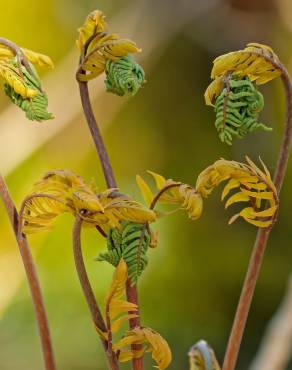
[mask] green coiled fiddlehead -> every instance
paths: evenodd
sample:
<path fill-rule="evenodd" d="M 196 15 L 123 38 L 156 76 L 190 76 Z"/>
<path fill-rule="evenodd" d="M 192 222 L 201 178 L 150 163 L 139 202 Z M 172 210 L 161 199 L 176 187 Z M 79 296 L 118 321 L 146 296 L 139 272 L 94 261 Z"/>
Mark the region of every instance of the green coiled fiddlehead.
<path fill-rule="evenodd" d="M 105 68 L 106 76 L 105 84 L 108 92 L 111 92 L 117 95 L 122 96 L 127 95 L 125 94 L 135 95 L 145 81 L 145 74 L 142 68 L 134 59 L 131 55 L 127 55 L 115 61 L 109 59 L 106 63 L 106 70 Z"/>
<path fill-rule="evenodd" d="M 122 222 L 122 229 L 112 228 L 109 233 L 107 239 L 107 252 L 100 253 L 96 260 L 101 261 L 106 261 L 116 267 L 122 257 L 126 263 L 128 268 L 128 274 L 130 279 L 133 284 L 136 284 L 138 279 L 146 267 L 148 262 L 148 259 L 146 254 L 150 243 L 150 234 L 144 224 L 140 224 L 128 222 Z"/>
<path fill-rule="evenodd" d="M 42 91 L 40 82 L 36 79 L 38 76 L 34 67 L 30 62 L 30 66 L 36 78 L 31 75 L 24 66 L 21 66 L 21 72 L 23 76 L 26 86 L 33 89 L 37 91 L 36 96 L 29 98 L 23 98 L 20 94 L 16 93 L 12 87 L 6 83 L 4 85 L 4 90 L 6 94 L 11 100 L 14 104 L 21 108 L 26 114 L 26 116 L 29 120 L 41 122 L 41 121 L 48 120 L 54 118 L 52 114 L 47 111 L 48 103 L 48 99 L 46 94 Z M 17 61 L 15 59 L 10 63 L 16 65 Z"/>
<path fill-rule="evenodd" d="M 231 145 L 233 137 L 242 138 L 250 132 L 260 129 L 266 131 L 270 131 L 273 129 L 263 124 L 258 122 L 259 113 L 261 112 L 264 106 L 264 99 L 262 94 L 257 89 L 255 85 L 251 82 L 249 78 L 239 79 L 232 75 L 226 78 L 223 88 L 220 94 L 216 99 L 215 106 L 215 111 L 216 115 L 215 126 L 219 134 L 221 141 Z"/>

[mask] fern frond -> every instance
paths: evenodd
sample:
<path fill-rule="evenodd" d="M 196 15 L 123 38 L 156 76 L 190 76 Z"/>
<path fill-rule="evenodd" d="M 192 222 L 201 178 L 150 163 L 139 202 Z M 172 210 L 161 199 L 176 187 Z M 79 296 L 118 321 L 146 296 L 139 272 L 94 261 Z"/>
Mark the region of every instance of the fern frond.
<path fill-rule="evenodd" d="M 280 76 L 281 72 L 276 65 L 280 63 L 278 57 L 271 48 L 265 45 L 256 43 L 249 43 L 245 49 L 228 53 L 228 54 L 223 55 L 216 58 L 213 63 L 213 68 L 211 74 L 212 79 L 219 77 L 231 72 L 236 74 L 239 78 L 247 77 L 251 80 L 256 82 L 258 85 L 263 84 L 271 80 Z"/>
<path fill-rule="evenodd" d="M 24 98 L 31 98 L 35 97 L 38 93 L 38 91 L 35 87 L 27 86 L 26 82 L 22 76 L 21 75 L 17 67 L 11 62 L 0 60 L 0 76 L 4 81 L 4 82 L 12 88 L 15 92 L 15 93 L 20 95 Z"/>
<path fill-rule="evenodd" d="M 198 219 L 201 215 L 203 208 L 203 203 L 201 195 L 190 185 L 179 182 L 174 181 L 170 179 L 166 180 L 163 176 L 151 171 L 148 171 L 153 177 L 155 181 L 157 189 L 155 196 L 149 186 L 141 176 L 136 176 L 136 180 L 142 194 L 142 195 L 146 201 L 152 203 L 155 198 L 160 203 L 177 205 L 180 207 L 177 209 L 183 209 L 187 212 L 190 219 L 194 220 Z"/>
<path fill-rule="evenodd" d="M 141 328 L 136 328 L 127 332 L 123 338 L 115 344 L 113 345 L 113 349 L 117 352 L 122 354 L 126 353 L 126 360 L 140 357 L 134 352 L 129 350 L 128 347 L 134 344 L 145 344 L 144 351 L 142 349 L 140 358 L 144 353 L 146 351 L 151 353 L 153 359 L 156 363 L 158 369 L 162 370 L 166 369 L 169 365 L 172 359 L 171 351 L 168 344 L 162 336 L 158 333 L 152 329 L 147 327 L 139 327 Z M 125 361 L 125 359 L 122 355 L 122 361 Z"/>
<path fill-rule="evenodd" d="M 131 55 L 128 55 L 123 57 L 116 61 L 110 60 L 110 59 L 106 62 L 106 66 L 105 70 L 107 79 L 106 77 L 105 83 L 107 91 L 115 94 L 121 96 L 128 94 L 135 95 L 145 81 L 145 74 L 141 66 L 135 61 Z"/>
<path fill-rule="evenodd" d="M 146 254 L 150 243 L 150 234 L 143 224 L 136 224 L 128 222 L 123 222 L 121 228 L 114 228 L 109 231 L 107 241 L 108 251 L 100 254 L 97 258 L 98 261 L 106 261 L 116 267 L 122 258 L 126 262 L 128 270 L 128 274 L 132 284 L 137 284 L 138 279 L 146 267 L 148 262 L 148 259 Z"/>
<path fill-rule="evenodd" d="M 240 202 L 248 202 L 250 206 L 245 208 L 230 219 L 229 223 L 233 222 L 239 217 L 244 218 L 247 222 L 259 227 L 268 227 L 272 225 L 276 215 L 279 202 L 277 192 L 267 168 L 263 165 L 264 171 L 260 170 L 247 156 L 247 165 L 233 161 L 229 161 L 222 159 L 217 161 L 206 169 L 198 176 L 196 186 L 196 191 L 206 198 L 210 195 L 214 188 L 218 186 L 221 182 L 228 181 L 222 193 L 222 201 L 228 196 L 232 190 L 238 190 L 226 201 L 226 208 L 235 203 Z M 267 208 L 265 200 L 268 204 Z"/>
<path fill-rule="evenodd" d="M 133 41 L 125 38 L 121 38 L 118 34 L 105 32 L 106 23 L 104 14 L 97 10 L 88 16 L 83 27 L 79 29 L 79 37 L 77 41 L 77 46 L 81 52 L 80 65 L 77 74 L 78 81 L 88 81 L 97 77 L 105 71 L 107 76 L 105 82 L 107 91 L 114 93 L 120 96 L 127 94 L 135 95 L 141 86 L 145 81 L 145 77 L 143 69 L 139 64 L 135 62 L 133 58 L 130 54 L 136 53 L 141 51 Z"/>
<path fill-rule="evenodd" d="M 250 132 L 251 132 L 261 129 L 265 131 L 271 131 L 272 129 L 257 121 L 260 113 L 264 106 L 264 99 L 262 95 L 248 77 L 240 80 L 237 77 L 231 76 L 224 82 L 224 87 L 216 99 L 215 106 L 216 119 L 215 126 L 219 134 L 219 137 L 221 141 L 231 145 L 233 137 L 242 138 Z"/>
<path fill-rule="evenodd" d="M 96 11 L 91 12 L 86 19 L 84 25 L 78 29 L 79 36 L 76 42 L 77 47 L 81 50 L 90 38 L 94 37 L 97 34 L 101 32 L 107 27 L 105 19 L 106 18 L 103 12 L 99 10 L 94 10 Z"/>
<path fill-rule="evenodd" d="M 51 224 L 58 215 L 64 212 L 69 212 L 75 216 L 77 214 L 83 219 L 85 226 L 95 227 L 100 226 L 103 230 L 107 231 L 115 227 L 120 227 L 120 221 L 129 221 L 142 224 L 155 221 L 156 217 L 155 213 L 132 199 L 127 195 L 116 194 L 116 189 L 110 189 L 103 192 L 96 192 L 96 188 L 87 183 L 79 176 L 68 170 L 57 170 L 48 172 L 41 181 L 37 182 L 29 196 L 24 202 L 22 207 L 24 211 L 25 223 L 23 231 L 27 233 L 37 232 L 43 228 L 43 222 L 46 225 Z M 36 203 L 34 214 L 30 213 L 29 208 Z M 60 208 L 58 204 L 66 205 Z M 44 203 L 44 207 L 39 206 Z"/>
<path fill-rule="evenodd" d="M 190 369 L 191 370 L 220 370 L 220 367 L 216 358 L 215 354 L 213 350 L 208 344 L 205 340 L 201 340 L 198 342 L 193 346 L 191 348 L 188 354 L 189 355 Z"/>

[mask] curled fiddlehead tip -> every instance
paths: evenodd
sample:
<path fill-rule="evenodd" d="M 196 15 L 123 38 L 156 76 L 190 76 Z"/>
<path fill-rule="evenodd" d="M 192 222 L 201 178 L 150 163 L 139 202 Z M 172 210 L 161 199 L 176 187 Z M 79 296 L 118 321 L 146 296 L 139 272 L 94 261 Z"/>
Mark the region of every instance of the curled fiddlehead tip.
<path fill-rule="evenodd" d="M 226 79 L 221 92 L 215 100 L 215 108 L 214 108 L 216 115 L 215 126 L 218 132 L 220 140 L 231 146 L 233 137 L 242 138 L 250 132 L 258 130 L 270 131 L 273 130 L 262 123 L 258 122 L 259 113 L 264 109 L 264 99 L 262 95 L 248 77 L 240 79 L 232 74 L 230 77 Z"/>
<path fill-rule="evenodd" d="M 127 95 L 128 94 L 133 96 L 137 93 L 140 88 L 145 82 L 145 75 L 144 71 L 141 66 L 137 63 L 131 55 L 127 55 L 117 60 L 118 61 L 108 60 L 106 63 L 106 77 L 105 83 L 107 91 L 115 94 L 121 96 Z"/>
<path fill-rule="evenodd" d="M 105 31 L 106 25 L 104 20 L 105 16 L 101 11 L 95 11 L 87 18 L 83 27 L 79 29 L 79 37 L 77 41 L 77 45 L 81 53 L 79 66 L 76 77 L 79 82 L 87 82 L 97 77 L 105 71 L 106 75 L 105 85 L 108 91 L 120 96 L 128 95 L 135 95 L 145 81 L 145 75 L 142 68 L 134 59 L 132 54 L 141 51 L 133 41 L 129 39 L 123 38 L 116 34 L 109 33 Z"/>
<path fill-rule="evenodd" d="M 204 97 L 206 104 L 215 106 L 216 119 L 215 124 L 219 134 L 221 141 L 231 145 L 233 137 L 242 138 L 250 132 L 260 129 L 268 132 L 272 129 L 263 124 L 258 122 L 258 117 L 260 112 L 264 106 L 264 100 L 262 94 L 257 90 L 256 85 L 264 84 L 281 75 L 281 71 L 279 59 L 270 47 L 256 43 L 249 43 L 245 49 L 229 53 L 218 57 L 214 60 L 211 75 L 213 80 L 206 90 Z"/>

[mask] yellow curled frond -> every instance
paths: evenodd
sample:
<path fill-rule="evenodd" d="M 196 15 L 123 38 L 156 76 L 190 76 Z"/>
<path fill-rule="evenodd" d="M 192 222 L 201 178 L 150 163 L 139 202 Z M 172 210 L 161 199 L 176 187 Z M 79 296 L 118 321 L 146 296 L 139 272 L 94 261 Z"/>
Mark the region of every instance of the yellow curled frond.
<path fill-rule="evenodd" d="M 263 166 L 263 170 L 259 169 L 247 156 L 247 164 L 240 163 L 223 159 L 217 161 L 206 169 L 198 176 L 196 186 L 196 191 L 206 198 L 221 182 L 227 181 L 222 193 L 222 201 L 233 192 L 225 204 L 226 209 L 234 203 L 243 202 L 247 202 L 249 206 L 245 208 L 240 212 L 232 217 L 228 223 L 234 222 L 239 217 L 243 217 L 246 221 L 259 227 L 268 227 L 273 224 L 276 214 L 278 206 L 278 197 L 276 189 L 269 172 L 266 166 L 261 162 Z"/>
<path fill-rule="evenodd" d="M 113 227 L 120 227 L 120 221 L 124 220 L 138 223 L 153 222 L 156 218 L 156 214 L 152 211 L 132 199 L 128 196 L 117 193 L 116 189 L 110 189 L 103 192 L 98 192 L 94 186 L 85 182 L 81 177 L 68 170 L 58 170 L 48 172 L 41 180 L 35 184 L 30 194 L 25 199 L 23 203 L 23 233 L 34 233 L 51 226 L 55 218 L 62 213 L 68 212 L 75 216 L 78 214 L 84 220 L 84 224 L 91 227 L 99 226 L 106 231 Z"/>
<path fill-rule="evenodd" d="M 172 359 L 171 351 L 168 344 L 164 338 L 158 333 L 152 329 L 147 327 L 138 327 L 125 333 L 125 336 L 117 343 L 113 347 L 115 351 L 120 351 L 120 354 L 118 358 L 121 361 L 127 361 L 133 358 L 137 358 L 142 356 L 145 351 L 151 353 L 153 359 L 156 363 L 158 369 L 162 370 L 166 369 L 169 365 Z M 145 346 L 143 350 L 140 351 L 140 356 L 133 350 L 127 349 L 133 344 L 141 344 Z"/>
<path fill-rule="evenodd" d="M 131 53 L 141 52 L 136 43 L 128 39 L 121 38 L 116 34 L 107 34 L 101 33 L 96 36 L 89 45 L 86 55 L 82 64 L 82 71 L 87 73 L 78 73 L 78 79 L 84 81 L 88 81 L 98 76 L 104 72 L 106 66 L 106 62 L 109 60 L 115 61 Z"/>
<path fill-rule="evenodd" d="M 206 341 L 202 340 L 198 341 L 194 346 L 192 346 L 188 354 L 189 356 L 190 370 L 220 370 L 220 367 L 216 358 L 215 354 L 213 350 Z"/>
<path fill-rule="evenodd" d="M 236 73 L 237 76 L 242 77 L 248 76 L 250 80 L 255 81 L 258 85 L 263 84 L 281 75 L 281 72 L 276 65 L 279 63 L 279 59 L 270 47 L 261 44 L 253 43 L 249 43 L 245 49 L 225 54 L 216 58 L 213 63 L 213 68 L 211 74 L 212 79 L 222 76 L 229 72 Z"/>
<path fill-rule="evenodd" d="M 39 90 L 28 87 L 24 80 L 23 76 L 21 76 L 19 69 L 9 62 L 5 60 L 0 60 L 0 78 L 6 83 L 10 86 L 11 86 L 13 90 L 24 98 L 31 98 L 35 97 L 38 93 L 38 91 Z"/>
<path fill-rule="evenodd" d="M 105 16 L 101 11 L 97 10 L 89 15 L 86 20 L 84 26 L 79 29 L 79 37 L 77 41 L 77 46 L 81 53 L 81 58 L 80 67 L 76 77 L 80 81 L 88 81 L 98 76 L 104 72 L 108 61 L 113 61 L 115 62 L 130 54 L 139 52 L 141 51 L 134 42 L 129 39 L 120 37 L 118 34 L 105 32 L 106 25 L 105 20 Z"/>
<path fill-rule="evenodd" d="M 259 85 L 266 83 L 280 76 L 282 72 L 279 67 L 279 58 L 269 46 L 257 43 L 248 43 L 245 49 L 232 52 L 217 57 L 213 62 L 213 68 L 211 73 L 211 77 L 214 81 L 207 87 L 204 97 L 207 105 L 214 105 L 215 98 L 219 96 L 222 90 L 224 76 L 230 73 L 235 75 L 239 78 L 248 77 L 251 81 L 255 81 Z"/>
<path fill-rule="evenodd" d="M 105 19 L 106 18 L 103 12 L 99 10 L 94 10 L 96 11 L 91 12 L 86 19 L 84 25 L 80 28 L 78 30 L 79 36 L 77 40 L 76 41 L 77 47 L 81 50 L 89 39 L 93 37 L 97 34 L 103 31 L 104 31 L 107 26 Z"/>
<path fill-rule="evenodd" d="M 98 195 L 100 202 L 104 209 L 103 214 L 97 213 L 93 216 L 93 220 L 107 229 L 115 227 L 120 227 L 120 220 L 129 221 L 142 224 L 148 222 L 153 222 L 156 220 L 156 216 L 155 212 L 142 205 L 129 197 L 130 196 L 119 194 L 115 196 L 115 189 L 110 189 Z"/>
<path fill-rule="evenodd" d="M 203 208 L 203 201 L 201 195 L 190 185 L 179 182 L 174 181 L 170 179 L 167 180 L 161 175 L 151 171 L 148 171 L 155 181 L 156 189 L 157 187 L 155 194 L 146 182 L 141 176 L 137 175 L 136 180 L 145 201 L 148 205 L 156 205 L 153 202 L 157 203 L 158 202 L 166 204 L 171 204 L 179 206 L 179 209 L 183 209 L 187 212 L 190 219 L 194 220 L 198 219 L 201 215 Z"/>

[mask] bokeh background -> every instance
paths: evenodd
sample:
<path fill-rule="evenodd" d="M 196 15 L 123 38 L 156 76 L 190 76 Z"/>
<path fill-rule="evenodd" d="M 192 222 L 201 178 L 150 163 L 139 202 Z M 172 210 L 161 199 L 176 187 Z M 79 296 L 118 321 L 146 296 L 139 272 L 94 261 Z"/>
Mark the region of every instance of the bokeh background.
<path fill-rule="evenodd" d="M 1 1 L 0 25 L 1 35 L 31 49 L 51 55 L 56 65 L 55 70 L 43 74 L 45 87 L 50 98 L 50 108 L 57 118 L 44 124 L 29 123 L 17 108 L 10 105 L 3 93 L 0 98 L 0 169 L 5 175 L 12 194 L 18 206 L 35 181 L 47 170 L 58 168 L 70 168 L 88 179 L 95 178 L 101 189 L 105 186 L 97 156 L 80 108 L 77 85 L 74 78 L 78 57 L 74 47 L 77 29 L 90 11 L 99 8 L 107 14 L 111 30 L 134 39 L 144 49 L 139 58 L 147 73 L 147 85 L 133 98 L 121 98 L 105 93 L 102 78 L 91 83 L 92 98 L 121 188 L 141 200 L 135 181 L 135 173 L 144 174 L 148 168 L 169 177 L 194 184 L 199 172 L 220 157 L 242 161 L 247 153 L 254 161 L 260 156 L 273 172 L 281 137 L 285 107 L 281 82 L 277 80 L 262 88 L 265 98 L 265 109 L 261 117 L 263 122 L 273 126 L 273 133 L 254 133 L 228 147 L 219 141 L 215 130 L 213 110 L 204 105 L 203 94 L 208 83 L 212 61 L 217 54 L 241 48 L 249 41 L 266 43 L 272 46 L 291 71 L 292 65 L 292 3 L 288 0 L 144 0 L 85 0 Z M 160 246 L 151 252 L 150 263 L 140 282 L 140 298 L 143 322 L 159 331 L 170 343 L 174 357 L 170 369 L 188 369 L 187 352 L 191 344 L 204 337 L 214 347 L 220 361 L 223 355 L 256 231 L 252 226 L 240 220 L 231 227 L 226 224 L 230 215 L 219 202 L 219 189 L 205 204 L 204 214 L 199 221 L 191 222 L 180 212 L 159 222 Z M 104 358 L 75 274 L 71 246 L 72 217 L 64 215 L 58 219 L 53 231 L 30 237 L 31 248 L 36 259 L 49 316 L 58 366 L 61 370 L 101 370 L 105 368 Z M 0 206 L 0 370 L 40 370 L 43 366 L 31 301 L 16 243 L 2 205 Z M 246 370 L 256 354 L 267 323 L 281 302 L 292 266 L 291 192 L 292 174 L 290 163 L 281 198 L 280 220 L 272 233 L 243 342 L 238 369 Z M 88 270 L 98 299 L 102 303 L 112 273 L 111 267 L 93 260 L 106 245 L 94 230 L 87 230 L 82 234 Z"/>

